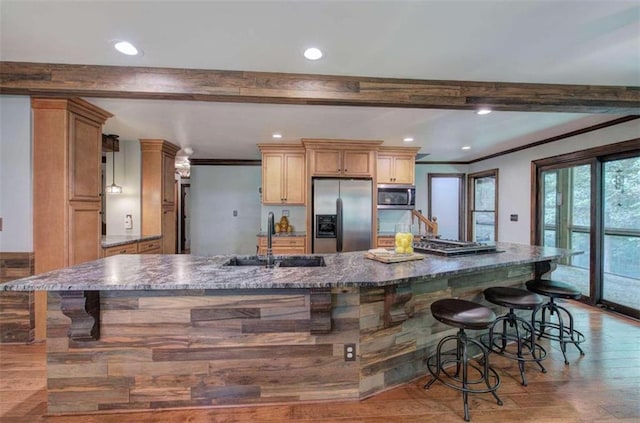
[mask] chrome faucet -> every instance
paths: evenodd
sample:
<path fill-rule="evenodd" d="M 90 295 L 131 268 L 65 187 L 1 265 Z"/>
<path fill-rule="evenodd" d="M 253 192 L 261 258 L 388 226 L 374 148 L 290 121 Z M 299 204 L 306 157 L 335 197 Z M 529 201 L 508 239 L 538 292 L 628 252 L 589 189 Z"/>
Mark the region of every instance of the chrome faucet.
<path fill-rule="evenodd" d="M 266 267 L 270 268 L 274 266 L 274 260 L 272 248 L 272 239 L 275 232 L 274 213 L 269 211 L 268 215 L 267 232 L 267 262 Z"/>

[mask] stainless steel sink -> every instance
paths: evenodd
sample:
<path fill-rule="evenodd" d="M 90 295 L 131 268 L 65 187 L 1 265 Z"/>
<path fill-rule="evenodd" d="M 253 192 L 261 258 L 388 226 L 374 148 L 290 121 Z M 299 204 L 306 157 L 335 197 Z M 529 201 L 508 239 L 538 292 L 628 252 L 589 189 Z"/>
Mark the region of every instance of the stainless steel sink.
<path fill-rule="evenodd" d="M 283 267 L 322 267 L 326 266 L 323 256 L 310 256 L 306 257 L 298 256 L 296 257 L 289 257 L 276 260 L 276 266 Z"/>
<path fill-rule="evenodd" d="M 263 258 L 256 256 L 250 256 L 248 257 L 233 257 L 223 265 L 227 266 L 266 266 L 267 260 Z"/>
<path fill-rule="evenodd" d="M 276 258 L 274 262 L 274 267 L 280 267 L 284 268 L 293 267 L 322 267 L 326 266 L 323 256 L 291 256 L 289 257 Z M 266 267 L 267 263 L 266 258 L 258 256 L 248 256 L 246 257 L 233 257 L 223 265 L 228 266 L 261 266 Z"/>

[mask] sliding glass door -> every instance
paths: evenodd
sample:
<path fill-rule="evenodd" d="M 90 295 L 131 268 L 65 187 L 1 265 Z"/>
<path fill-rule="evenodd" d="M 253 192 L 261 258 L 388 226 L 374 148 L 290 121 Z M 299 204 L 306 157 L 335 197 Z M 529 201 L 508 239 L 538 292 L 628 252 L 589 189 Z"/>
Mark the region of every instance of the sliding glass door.
<path fill-rule="evenodd" d="M 580 289 L 584 300 L 592 304 L 599 304 L 640 319 L 640 138 L 608 146 L 535 161 L 532 200 L 536 213 L 532 229 L 532 244 L 584 251 L 583 254 L 573 256 L 559 263 L 551 278 L 570 283 Z"/>
<path fill-rule="evenodd" d="M 632 157 L 603 162 L 603 183 L 604 229 L 602 301 L 613 307 L 618 305 L 640 311 L 640 157 Z"/>

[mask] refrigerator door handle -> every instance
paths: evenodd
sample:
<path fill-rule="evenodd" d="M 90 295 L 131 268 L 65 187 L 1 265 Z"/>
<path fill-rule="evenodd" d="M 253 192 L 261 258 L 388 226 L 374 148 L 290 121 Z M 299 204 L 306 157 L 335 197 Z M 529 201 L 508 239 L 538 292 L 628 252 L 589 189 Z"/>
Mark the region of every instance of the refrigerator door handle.
<path fill-rule="evenodd" d="M 343 246 L 343 212 L 342 208 L 343 204 L 341 198 L 337 198 L 336 203 L 337 216 L 336 229 L 337 234 L 336 243 L 336 252 L 342 252 Z"/>

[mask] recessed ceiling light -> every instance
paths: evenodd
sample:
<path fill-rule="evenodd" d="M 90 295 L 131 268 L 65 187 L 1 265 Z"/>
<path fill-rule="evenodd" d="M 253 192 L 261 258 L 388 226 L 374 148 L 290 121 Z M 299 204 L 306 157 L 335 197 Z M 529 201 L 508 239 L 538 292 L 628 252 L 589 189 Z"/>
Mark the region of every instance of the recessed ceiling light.
<path fill-rule="evenodd" d="M 323 54 L 321 50 L 317 48 L 313 47 L 309 48 L 307 48 L 304 52 L 304 57 L 308 59 L 309 60 L 317 60 L 321 58 L 322 58 Z"/>
<path fill-rule="evenodd" d="M 135 46 L 130 43 L 126 41 L 115 42 L 114 46 L 118 51 L 124 54 L 129 55 L 136 55 L 138 54 L 138 50 Z"/>
<path fill-rule="evenodd" d="M 273 135 L 272 133 L 272 138 L 276 139 L 280 139 L 282 138 L 282 134 L 278 133 L 274 133 Z"/>
<path fill-rule="evenodd" d="M 460 149 L 465 150 L 469 150 L 472 148 L 469 146 L 464 146 Z"/>
<path fill-rule="evenodd" d="M 492 110 L 488 108 L 481 108 L 476 111 L 476 114 L 480 115 L 484 115 L 488 114 L 492 112 Z"/>
<path fill-rule="evenodd" d="M 402 140 L 405 142 L 413 142 L 414 140 L 414 138 L 410 137 L 406 137 Z"/>

